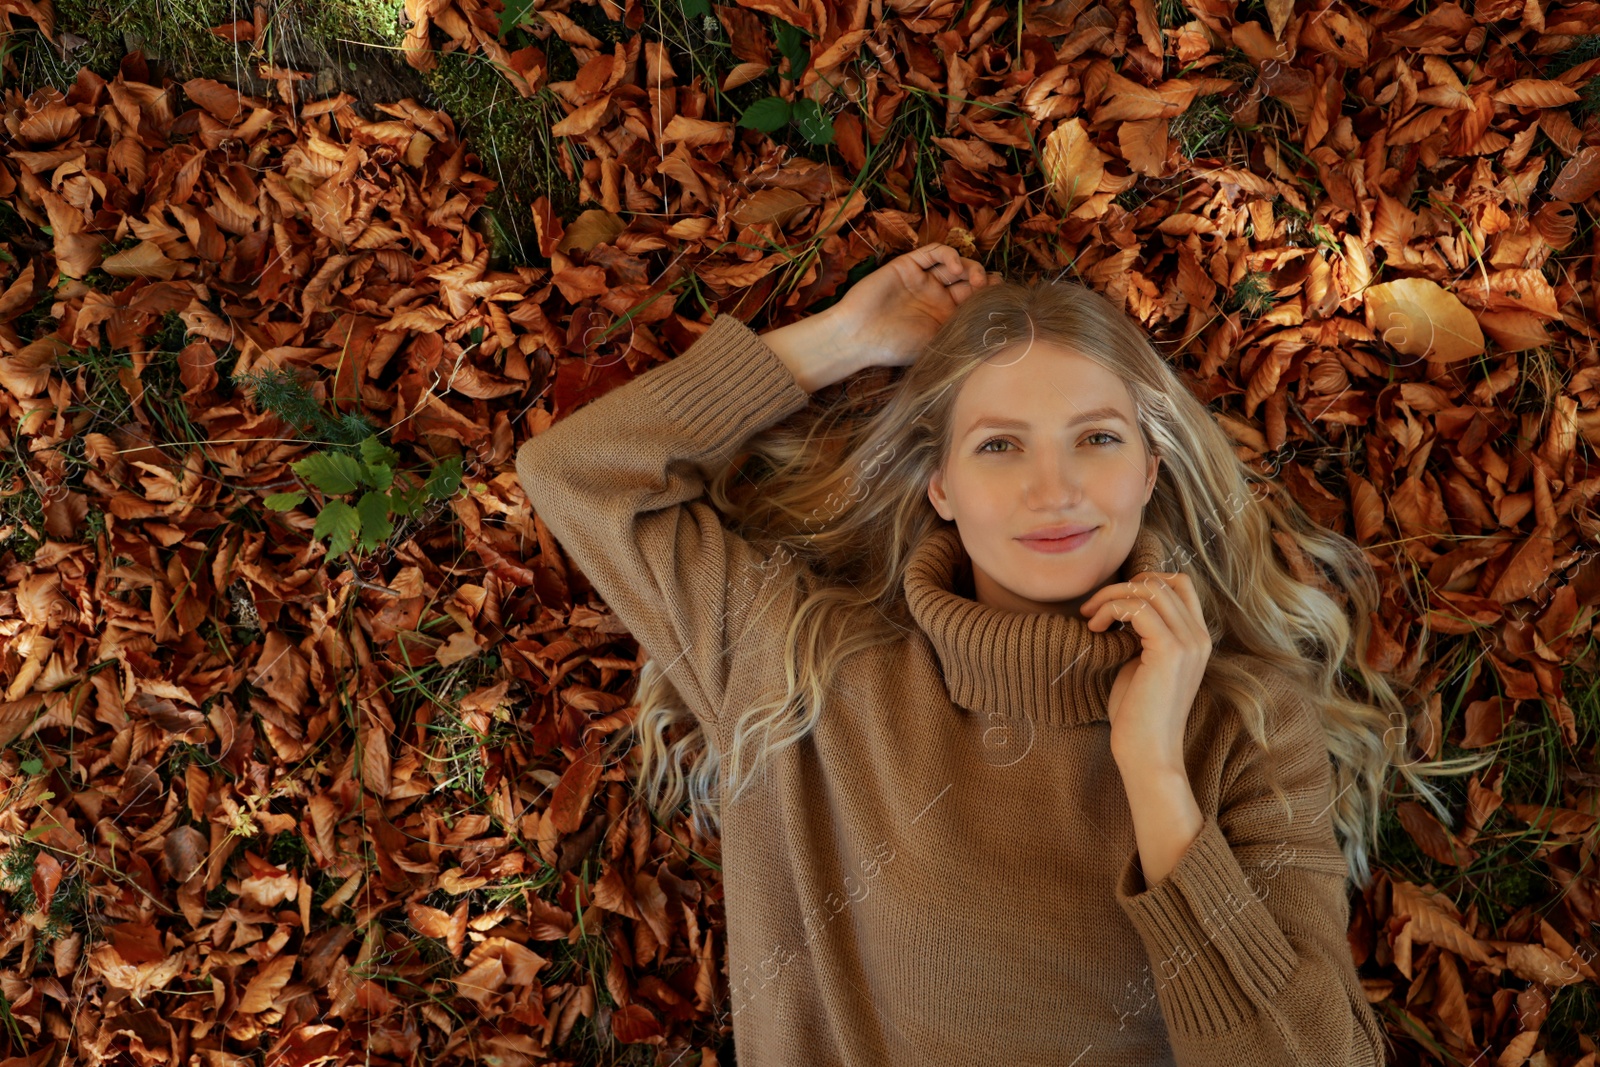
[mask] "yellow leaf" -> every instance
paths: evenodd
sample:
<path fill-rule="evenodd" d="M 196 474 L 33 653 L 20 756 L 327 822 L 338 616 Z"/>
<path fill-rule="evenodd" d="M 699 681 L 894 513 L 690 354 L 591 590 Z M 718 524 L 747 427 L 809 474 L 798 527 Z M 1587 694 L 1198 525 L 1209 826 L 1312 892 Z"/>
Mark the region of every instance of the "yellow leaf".
<path fill-rule="evenodd" d="M 1434 282 L 1423 278 L 1403 278 L 1370 286 L 1364 292 L 1367 325 L 1386 343 L 1402 354 L 1422 357 L 1435 362 L 1452 362 L 1473 357 L 1484 351 L 1484 336 L 1476 317 L 1458 298 Z"/>
<path fill-rule="evenodd" d="M 1064 211 L 1094 194 L 1102 177 L 1107 156 L 1095 146 L 1081 119 L 1076 117 L 1058 125 L 1047 139 L 1043 149 L 1043 169 L 1049 181 L 1052 195 Z"/>

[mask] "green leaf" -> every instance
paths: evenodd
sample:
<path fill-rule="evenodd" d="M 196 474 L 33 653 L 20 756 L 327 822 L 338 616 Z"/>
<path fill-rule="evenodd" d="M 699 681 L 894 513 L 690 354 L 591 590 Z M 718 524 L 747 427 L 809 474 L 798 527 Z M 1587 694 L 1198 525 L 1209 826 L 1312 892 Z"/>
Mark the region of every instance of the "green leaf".
<path fill-rule="evenodd" d="M 318 453 L 290 465 L 294 470 L 323 492 L 333 495 L 341 495 L 355 491 L 362 479 L 362 470 L 359 462 L 353 457 L 339 453 Z"/>
<path fill-rule="evenodd" d="M 793 107 L 793 122 L 807 141 L 814 145 L 828 145 L 833 142 L 834 128 L 830 118 L 823 112 L 819 103 L 812 98 L 803 98 Z"/>
<path fill-rule="evenodd" d="M 364 484 L 381 491 L 387 491 L 393 483 L 394 477 L 394 470 L 387 464 L 373 464 L 362 462 L 362 467 Z"/>
<path fill-rule="evenodd" d="M 507 0 L 500 16 L 500 38 L 503 39 L 526 18 L 533 6 L 535 0 Z"/>
<path fill-rule="evenodd" d="M 371 465 L 386 465 L 392 468 L 399 466 L 402 458 L 398 452 L 384 444 L 378 436 L 374 435 L 363 438 L 360 442 L 358 448 L 361 459 Z"/>
<path fill-rule="evenodd" d="M 360 531 L 361 521 L 360 515 L 355 508 L 344 502 L 335 500 L 328 503 L 318 515 L 312 532 L 315 537 L 327 537 L 329 541 L 329 554 L 335 556 L 347 553 Z"/>
<path fill-rule="evenodd" d="M 265 506 L 272 510 L 279 511 L 287 511 L 293 509 L 306 499 L 307 493 L 303 491 L 270 494 L 264 500 Z"/>
<path fill-rule="evenodd" d="M 29 775 L 36 775 L 41 773 L 43 769 L 43 763 L 41 759 L 36 758 L 23 761 L 20 765 L 20 768 L 23 773 Z"/>
<path fill-rule="evenodd" d="M 459 490 L 463 475 L 462 458 L 454 454 L 438 465 L 431 473 L 426 485 L 429 496 L 436 499 L 451 497 Z"/>
<path fill-rule="evenodd" d="M 61 824 L 50 822 L 25 831 L 22 835 L 23 840 L 30 842 L 41 838 L 52 830 L 61 828 Z M 47 791 L 29 802 L 41 804 L 46 800 L 55 797 L 52 791 Z"/>
<path fill-rule="evenodd" d="M 374 549 L 383 543 L 393 532 L 393 525 L 389 517 L 390 499 L 386 493 L 377 491 L 367 491 L 359 500 L 356 509 L 360 517 L 361 535 L 360 546 L 368 550 Z"/>
<path fill-rule="evenodd" d="M 797 82 L 808 66 L 810 59 L 810 51 L 802 31 L 793 25 L 782 20 L 776 20 L 774 33 L 780 53 L 789 59 L 789 71 L 786 77 L 791 81 Z"/>
<path fill-rule="evenodd" d="M 680 5 L 683 15 L 689 19 L 696 19 L 711 14 L 709 0 L 680 0 Z"/>
<path fill-rule="evenodd" d="M 759 130 L 770 134 L 782 128 L 789 122 L 791 110 L 789 102 L 778 96 L 770 96 L 756 101 L 744 111 L 739 120 L 738 125 Z"/>
<path fill-rule="evenodd" d="M 397 493 L 390 491 L 391 509 L 393 513 L 402 517 L 410 517 L 421 511 L 424 504 L 429 497 L 426 485 L 404 489 Z"/>

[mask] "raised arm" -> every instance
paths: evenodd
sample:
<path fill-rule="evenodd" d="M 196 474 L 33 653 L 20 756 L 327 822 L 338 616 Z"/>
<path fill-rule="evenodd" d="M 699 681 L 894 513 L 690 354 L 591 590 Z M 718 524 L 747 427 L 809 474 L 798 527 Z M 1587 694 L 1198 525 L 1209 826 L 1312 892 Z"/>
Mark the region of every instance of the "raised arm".
<path fill-rule="evenodd" d="M 833 307 L 759 336 L 732 315 L 720 314 L 687 350 L 568 415 L 518 448 L 516 474 L 534 510 L 645 650 L 662 665 L 693 714 L 713 725 L 723 709 L 734 653 L 788 625 L 783 607 L 808 573 L 791 559 L 768 555 L 723 528 L 719 514 L 703 497 L 706 479 L 737 455 L 749 438 L 804 406 L 812 392 L 869 365 L 907 363 L 960 301 L 988 280 L 980 266 L 944 244 L 930 244 L 895 258 L 853 285 Z"/>
<path fill-rule="evenodd" d="M 1280 701 L 1269 720 L 1273 744 L 1281 750 L 1278 779 L 1291 804 L 1289 814 L 1265 783 L 1253 747 L 1241 749 L 1240 770 L 1226 786 L 1216 813 L 1206 815 L 1199 833 L 1175 865 L 1151 886 L 1145 884 L 1135 852 L 1126 863 L 1115 895 L 1148 949 L 1153 982 L 1177 1064 L 1192 1067 L 1242 1063 L 1262 1067 L 1382 1067 L 1386 1040 L 1361 988 L 1348 943 L 1347 863 L 1332 828 L 1333 776 L 1321 727 L 1312 708 L 1279 681 L 1271 683 Z"/>
<path fill-rule="evenodd" d="M 720 314 L 688 349 L 567 415 L 518 448 L 516 474 L 534 510 L 642 647 L 661 664 L 695 716 L 712 724 L 722 709 L 731 651 L 750 624 L 750 607 L 798 575 L 789 561 L 770 557 L 723 528 L 718 512 L 702 498 L 707 477 L 735 456 L 751 436 L 806 405 L 810 391 L 848 375 L 853 367 L 834 343 L 833 320 L 822 313 L 759 336 L 732 314 Z"/>

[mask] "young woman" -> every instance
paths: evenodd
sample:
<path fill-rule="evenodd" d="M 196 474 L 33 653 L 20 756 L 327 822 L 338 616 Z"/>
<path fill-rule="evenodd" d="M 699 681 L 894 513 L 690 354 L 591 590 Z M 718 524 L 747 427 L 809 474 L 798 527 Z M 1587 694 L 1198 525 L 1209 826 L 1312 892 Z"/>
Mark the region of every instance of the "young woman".
<path fill-rule="evenodd" d="M 1312 524 L 1252 470 L 1131 319 L 1094 291 L 1068 283 L 1009 283 L 939 243 L 891 259 L 825 311 L 762 334 L 721 313 L 684 352 L 565 417 L 520 447 L 516 469 L 533 508 L 649 656 L 636 694 L 639 780 L 659 812 L 689 801 L 698 833 L 720 826 L 735 1048 L 741 1065 L 950 1063 L 968 1055 L 1010 1065 L 1362 1065 L 1384 1063 L 1383 1034 L 1363 994 L 1346 938 L 1349 878 L 1367 881 L 1366 840 L 1389 769 L 1396 766 L 1449 818 L 1420 774 L 1461 769 L 1406 760 L 1405 705 L 1363 656 L 1379 588 L 1360 547 Z"/>

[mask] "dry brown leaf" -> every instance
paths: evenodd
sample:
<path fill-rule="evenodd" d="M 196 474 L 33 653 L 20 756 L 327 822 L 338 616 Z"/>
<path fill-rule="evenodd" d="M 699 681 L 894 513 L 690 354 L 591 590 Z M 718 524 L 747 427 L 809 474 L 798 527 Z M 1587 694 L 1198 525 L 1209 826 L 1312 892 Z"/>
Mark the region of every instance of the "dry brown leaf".
<path fill-rule="evenodd" d="M 1586 834 L 1594 828 L 1597 820 L 1595 815 L 1559 807 L 1548 807 L 1532 804 L 1509 803 L 1504 805 L 1505 809 L 1530 826 L 1535 826 L 1554 834 Z"/>
<path fill-rule="evenodd" d="M 1185 85 L 1182 92 L 1170 95 L 1165 94 L 1159 89 L 1147 87 L 1113 72 L 1109 74 L 1105 94 L 1099 106 L 1095 109 L 1094 120 L 1096 125 L 1119 121 L 1133 121 L 1160 118 L 1175 118 L 1187 109 L 1193 96 L 1193 88 Z"/>
<path fill-rule="evenodd" d="M 184 953 L 179 953 L 154 961 L 131 963 L 122 957 L 114 946 L 102 943 L 94 948 L 88 956 L 89 969 L 113 988 L 125 990 L 136 1003 L 142 1003 L 145 997 L 164 988 L 181 974 L 185 965 Z"/>
<path fill-rule="evenodd" d="M 1512 352 L 1547 346 L 1554 340 L 1545 324 L 1545 319 L 1531 311 L 1499 311 L 1489 310 L 1478 313 L 1477 318 L 1483 330 L 1501 351 Z"/>
<path fill-rule="evenodd" d="M 1168 159 L 1172 145 L 1169 135 L 1170 120 L 1165 118 L 1123 122 L 1118 127 L 1119 146 L 1123 157 L 1134 171 L 1152 176 L 1164 176 L 1168 171 Z"/>
<path fill-rule="evenodd" d="M 1492 100 L 1518 107 L 1538 109 L 1560 107 L 1580 100 L 1579 94 L 1569 86 L 1558 81 L 1524 78 L 1515 81 L 1501 89 L 1492 93 Z"/>
<path fill-rule="evenodd" d="M 1586 200 L 1600 190 L 1600 147 L 1586 146 L 1577 151 L 1562 167 L 1552 183 L 1549 195 L 1556 200 L 1577 203 Z"/>
<path fill-rule="evenodd" d="M 1493 958 L 1489 949 L 1465 930 L 1447 902 L 1441 900 L 1436 891 L 1397 880 L 1392 883 L 1393 903 L 1395 915 L 1409 915 L 1411 919 L 1407 926 L 1414 940 L 1448 949 L 1458 957 L 1478 963 L 1489 963 Z"/>
<path fill-rule="evenodd" d="M 106 273 L 116 277 L 168 280 L 176 276 L 180 264 L 166 257 L 157 242 L 150 240 L 143 240 L 133 247 L 106 257 L 101 266 Z"/>
<path fill-rule="evenodd" d="M 31 144 L 53 144 L 72 136 L 78 129 L 84 116 L 76 109 L 60 102 L 52 102 L 23 119 L 18 128 L 21 138 Z"/>
<path fill-rule="evenodd" d="M 295 968 L 296 958 L 290 955 L 281 955 L 263 963 L 257 972 L 251 979 L 240 997 L 238 1010 L 247 1013 L 262 1013 L 272 1007 L 274 1000 L 288 982 Z"/>
<path fill-rule="evenodd" d="M 1404 801 L 1396 805 L 1396 812 L 1400 822 L 1421 850 L 1438 862 L 1459 867 L 1467 865 L 1476 858 L 1476 851 L 1460 843 L 1437 819 L 1434 815 L 1416 801 Z"/>
<path fill-rule="evenodd" d="M 1508 968 L 1523 979 L 1556 987 L 1576 984 L 1584 980 L 1584 976 L 1576 967 L 1542 945 L 1518 944 L 1507 948 L 1505 955 Z"/>

